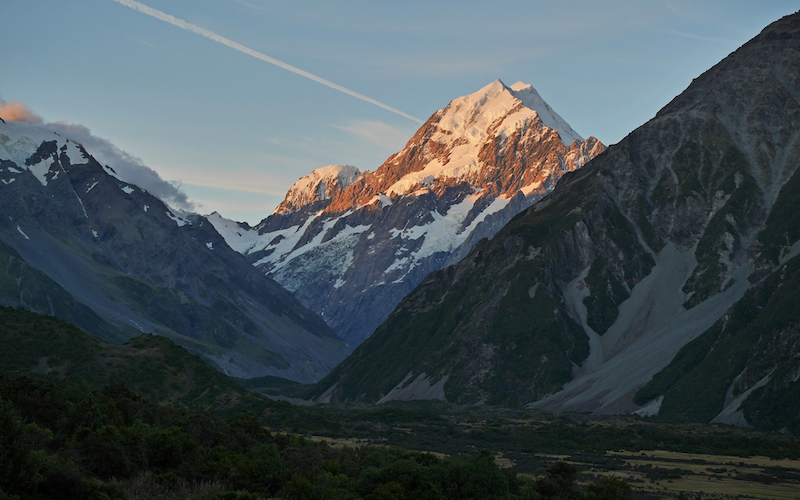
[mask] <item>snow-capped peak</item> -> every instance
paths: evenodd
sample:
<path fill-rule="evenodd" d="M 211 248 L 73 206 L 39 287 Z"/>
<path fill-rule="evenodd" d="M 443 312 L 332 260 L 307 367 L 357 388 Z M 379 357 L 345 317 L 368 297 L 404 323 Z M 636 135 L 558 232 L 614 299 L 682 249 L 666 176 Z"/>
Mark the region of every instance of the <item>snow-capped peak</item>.
<path fill-rule="evenodd" d="M 473 144 L 481 143 L 491 131 L 498 135 L 507 135 L 519 128 L 520 123 L 538 117 L 546 127 L 556 130 L 565 146 L 569 147 L 575 140 L 583 140 L 541 97 L 533 87 L 520 81 L 509 87 L 499 79 L 473 93 L 454 100 L 444 111 L 438 124 L 443 135 L 450 136 L 450 140 L 457 139 Z M 503 120 L 498 125 L 497 120 Z"/>
<path fill-rule="evenodd" d="M 545 126 L 556 130 L 565 145 L 569 147 L 575 140 L 585 140 L 576 131 L 545 102 L 532 85 L 519 81 L 509 87 L 512 94 L 524 104 L 528 108 L 536 111 Z"/>
<path fill-rule="evenodd" d="M 0 133 L 0 159 L 13 161 L 19 168 L 28 170 L 37 178 L 42 185 L 47 185 L 49 181 L 58 177 L 60 168 L 57 164 L 52 173 L 51 168 L 55 162 L 55 157 L 65 151 L 73 163 L 87 162 L 86 158 L 77 144 L 56 133 L 39 126 L 22 122 L 4 121 Z M 37 157 L 36 164 L 30 161 L 44 142 L 55 142 L 55 150 L 48 157 Z"/>
<path fill-rule="evenodd" d="M 481 152 L 497 148 L 496 141 L 513 143 L 525 136 L 526 147 L 549 140 L 559 141 L 568 149 L 577 141 L 583 142 L 582 138 L 546 103 L 532 86 L 519 81 L 510 87 L 498 79 L 473 93 L 453 100 L 450 104 L 435 115 L 426 135 L 418 133 L 419 141 L 410 143 L 412 147 L 428 140 L 428 146 L 422 146 L 425 150 L 425 162 L 418 160 L 423 157 L 419 152 L 404 150 L 416 158 L 416 164 L 423 167 L 409 172 L 382 190 L 389 196 L 403 195 L 421 185 L 429 185 L 442 178 L 465 179 L 479 175 L 487 164 L 486 158 L 481 158 Z"/>
<path fill-rule="evenodd" d="M 329 165 L 315 170 L 298 180 L 289 190 L 284 201 L 277 207 L 273 214 L 292 211 L 314 202 L 329 199 L 359 180 L 364 172 L 351 165 Z"/>

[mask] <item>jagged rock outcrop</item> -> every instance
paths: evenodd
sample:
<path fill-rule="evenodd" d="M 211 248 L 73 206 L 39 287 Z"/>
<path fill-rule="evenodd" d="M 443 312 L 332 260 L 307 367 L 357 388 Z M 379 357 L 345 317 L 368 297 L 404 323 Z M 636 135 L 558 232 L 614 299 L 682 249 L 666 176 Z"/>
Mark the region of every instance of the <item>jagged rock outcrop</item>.
<path fill-rule="evenodd" d="M 95 336 L 121 343 L 142 332 L 165 335 L 209 360 L 227 373 L 238 377 L 277 375 L 305 382 L 317 381 L 350 351 L 319 317 L 301 305 L 290 293 L 257 271 L 239 254 L 233 251 L 205 218 L 175 211 L 137 186 L 124 181 L 108 166 L 100 165 L 83 147 L 41 127 L 15 122 L 0 123 L 0 264 L 0 305 L 23 307 L 73 321 Z"/>
<path fill-rule="evenodd" d="M 480 239 L 491 237 L 515 215 L 550 191 L 565 172 L 574 171 L 605 148 L 592 136 L 585 141 L 549 107 L 533 88 L 520 82 L 509 87 L 498 80 L 473 94 L 456 99 L 445 108 L 434 113 L 407 144 L 374 172 L 361 172 L 352 167 L 328 166 L 296 182 L 279 208 L 251 232 L 225 230 L 234 227 L 229 220 L 211 219 L 232 247 L 244 253 L 255 266 L 293 292 L 303 304 L 321 315 L 338 334 L 352 345 L 359 345 L 385 319 L 398 302 L 431 272 L 460 260 Z"/>
<path fill-rule="evenodd" d="M 453 402 L 527 405 L 554 411 L 638 412 L 675 420 L 744 423 L 800 431 L 797 296 L 800 235 L 798 167 L 800 163 L 800 13 L 776 22 L 696 80 L 652 119 L 576 172 L 565 175 L 553 193 L 512 220 L 491 240 L 477 245 L 462 262 L 430 275 L 404 300 L 370 338 L 309 393 L 324 400 L 385 401 L 390 394 L 400 398 L 409 383 L 444 386 L 436 393 Z"/>

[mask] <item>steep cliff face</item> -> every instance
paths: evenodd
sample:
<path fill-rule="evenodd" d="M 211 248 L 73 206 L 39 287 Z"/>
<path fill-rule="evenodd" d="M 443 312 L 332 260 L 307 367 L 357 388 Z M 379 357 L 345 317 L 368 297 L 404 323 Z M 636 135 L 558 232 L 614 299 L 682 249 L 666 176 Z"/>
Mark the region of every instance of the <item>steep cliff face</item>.
<path fill-rule="evenodd" d="M 222 226 L 231 222 L 212 219 L 232 247 L 244 253 L 255 266 L 293 292 L 303 304 L 321 315 L 338 334 L 352 345 L 360 345 L 387 316 L 398 302 L 431 272 L 460 260 L 479 239 L 493 236 L 512 217 L 551 190 L 563 173 L 574 171 L 605 148 L 594 137 L 584 141 L 541 98 L 531 86 L 519 83 L 509 87 L 498 80 L 473 94 L 455 100 L 433 115 L 399 153 L 395 154 L 374 172 L 360 172 L 352 167 L 332 166 L 317 170 L 294 185 L 279 208 L 251 232 L 224 233 Z"/>
<path fill-rule="evenodd" d="M 797 318 L 788 314 L 770 328 L 759 329 L 754 315 L 774 297 L 783 305 L 797 297 L 792 264 L 800 248 L 800 219 L 788 207 L 797 204 L 796 175 L 800 151 L 800 14 L 779 20 L 699 78 L 652 119 L 575 173 L 567 174 L 552 194 L 516 217 L 490 241 L 481 243 L 459 264 L 432 274 L 399 305 L 377 332 L 317 386 L 313 395 L 326 399 L 379 401 L 429 395 L 466 403 L 480 400 L 554 410 L 660 413 L 694 419 L 678 408 L 708 404 L 701 420 L 710 421 L 726 408 L 734 414 L 733 399 L 753 389 L 743 404 L 744 418 L 766 419 L 753 398 L 762 397 L 771 401 L 797 383 Z M 720 353 L 733 352 L 727 338 L 745 338 L 758 338 L 758 350 L 738 350 L 737 363 L 722 368 Z M 754 311 L 731 332 L 724 329 L 731 316 L 739 309 Z M 709 372 L 721 368 L 712 387 L 694 373 Z"/>
<path fill-rule="evenodd" d="M 317 315 L 303 307 L 291 294 L 253 268 L 239 253 L 232 251 L 206 218 L 176 212 L 142 189 L 119 178 L 111 166 L 101 166 L 83 147 L 43 128 L 16 122 L 1 123 L 0 130 L 0 261 L 6 264 L 0 272 L 0 304 L 21 306 L 74 321 L 99 338 L 122 342 L 143 331 L 166 335 L 215 363 L 229 374 L 246 377 L 273 374 L 308 382 L 319 379 L 350 351 Z"/>

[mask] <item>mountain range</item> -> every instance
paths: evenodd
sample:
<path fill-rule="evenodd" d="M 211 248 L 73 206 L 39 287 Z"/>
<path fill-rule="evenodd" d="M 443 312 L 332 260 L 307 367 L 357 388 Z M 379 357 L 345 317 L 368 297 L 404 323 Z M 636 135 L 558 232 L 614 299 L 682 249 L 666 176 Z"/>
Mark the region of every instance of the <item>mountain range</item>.
<path fill-rule="evenodd" d="M 96 336 L 119 344 L 143 332 L 164 335 L 200 355 L 226 373 L 239 377 L 278 375 L 306 382 L 318 380 L 351 351 L 317 315 L 303 307 L 290 293 L 252 267 L 241 255 L 230 249 L 206 218 L 172 209 L 151 194 L 119 177 L 111 166 L 99 164 L 82 146 L 42 127 L 19 122 L 0 122 L 0 261 L 0 305 L 23 307 L 69 320 Z"/>
<path fill-rule="evenodd" d="M 630 413 L 667 421 L 724 423 L 800 433 L 800 176 L 800 12 L 777 21 L 704 74 L 642 126 L 608 149 L 593 137 L 583 140 L 529 85 L 498 80 L 434 113 L 401 150 L 372 172 L 341 164 L 317 169 L 295 183 L 275 212 L 253 227 L 212 214 L 206 217 L 176 210 L 95 160 L 84 147 L 38 125 L 0 121 L 0 305 L 21 307 L 61 318 L 118 345 L 144 332 L 167 336 L 228 375 L 244 378 L 278 376 L 310 384 L 304 396 L 319 402 L 381 403 L 399 400 L 439 399 L 459 404 L 489 404 L 564 412 Z"/>
<path fill-rule="evenodd" d="M 390 400 L 443 399 L 458 403 L 483 403 L 533 407 L 550 411 L 635 412 L 643 416 L 690 422 L 716 422 L 800 431 L 800 329 L 798 275 L 800 268 L 800 172 L 800 13 L 779 20 L 701 76 L 653 118 L 574 173 L 566 173 L 552 193 L 511 220 L 492 239 L 479 242 L 461 262 L 431 274 L 405 298 L 368 340 L 308 393 L 321 401 L 385 402 Z"/>
<path fill-rule="evenodd" d="M 509 86 L 498 80 L 472 94 L 453 100 L 449 105 L 433 114 L 400 151 L 371 173 L 349 165 L 331 165 L 312 172 L 295 183 L 273 214 L 251 229 L 213 214 L 209 218 L 231 247 L 243 253 L 259 269 L 295 294 L 303 304 L 319 314 L 345 341 L 354 346 L 363 342 L 397 305 L 427 274 L 459 261 L 480 239 L 490 238 L 515 215 L 551 191 L 563 174 L 579 168 L 605 148 L 594 136 L 584 141 L 541 97 L 532 86 L 520 82 Z"/>

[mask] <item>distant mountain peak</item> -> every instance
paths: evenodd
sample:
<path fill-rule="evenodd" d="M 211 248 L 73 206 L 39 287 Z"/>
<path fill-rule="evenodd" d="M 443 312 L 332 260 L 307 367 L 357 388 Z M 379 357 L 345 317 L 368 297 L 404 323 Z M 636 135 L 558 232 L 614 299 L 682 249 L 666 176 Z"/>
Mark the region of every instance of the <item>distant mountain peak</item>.
<path fill-rule="evenodd" d="M 507 134 L 519 128 L 520 121 L 538 120 L 545 126 L 556 131 L 566 147 L 570 147 L 575 140 L 583 141 L 582 137 L 560 116 L 544 100 L 532 85 L 519 81 L 509 87 L 498 79 L 473 93 L 453 100 L 441 113 L 437 126 L 446 134 L 455 134 L 456 138 L 466 140 L 474 143 L 484 139 L 488 133 Z"/>
<path fill-rule="evenodd" d="M 284 200 L 275 210 L 272 214 L 277 214 L 296 210 L 314 202 L 327 200 L 332 198 L 361 178 L 363 172 L 354 166 L 334 164 L 316 169 L 296 182 L 289 190 Z"/>

